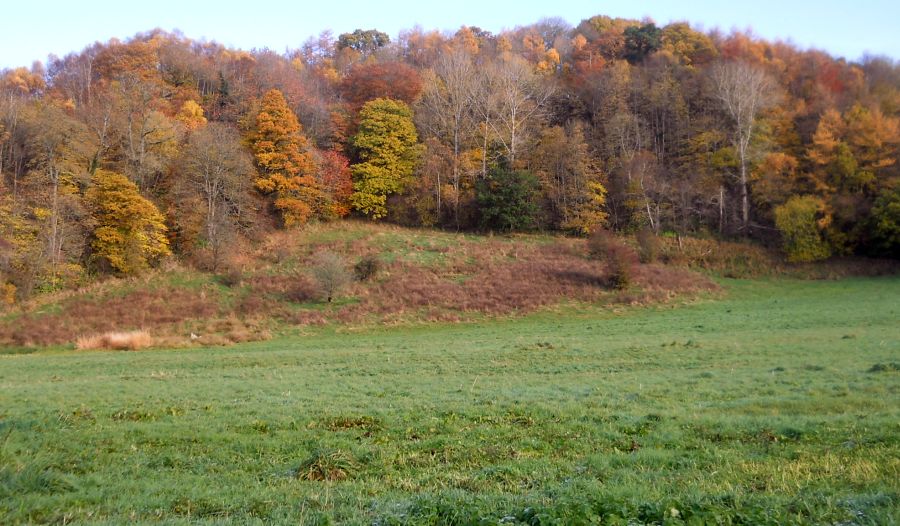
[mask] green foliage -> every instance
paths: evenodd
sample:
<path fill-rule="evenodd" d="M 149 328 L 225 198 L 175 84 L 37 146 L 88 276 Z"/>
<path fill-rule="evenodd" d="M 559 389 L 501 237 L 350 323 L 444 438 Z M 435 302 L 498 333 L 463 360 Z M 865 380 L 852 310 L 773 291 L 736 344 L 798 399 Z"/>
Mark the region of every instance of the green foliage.
<path fill-rule="evenodd" d="M 639 26 L 628 27 L 624 30 L 625 42 L 625 51 L 624 56 L 629 62 L 636 63 L 640 62 L 645 58 L 660 48 L 662 44 L 662 32 L 653 22 Z"/>
<path fill-rule="evenodd" d="M 822 234 L 823 227 L 827 225 L 827 219 L 822 217 L 825 207 L 824 201 L 814 196 L 793 196 L 786 203 L 775 208 L 775 217 L 776 225 L 782 236 L 784 250 L 790 262 L 809 262 L 828 258 L 831 254 L 831 249 Z"/>
<path fill-rule="evenodd" d="M 892 189 L 886 191 L 876 199 L 871 214 L 873 224 L 872 233 L 884 253 L 896 256 L 900 255 L 900 184 Z"/>
<path fill-rule="evenodd" d="M 122 175 L 98 169 L 92 180 L 92 184 L 84 196 L 91 209 L 91 215 L 95 226 L 91 245 L 93 250 L 92 257 L 95 261 L 104 262 L 115 271 L 122 274 L 131 274 L 143 270 L 163 257 L 170 254 L 164 218 L 154 204 L 140 195 L 137 186 Z"/>
<path fill-rule="evenodd" d="M 352 207 L 375 220 L 387 215 L 387 197 L 402 190 L 406 181 L 413 173 L 417 158 L 416 144 L 418 137 L 412 118 L 412 110 L 404 102 L 390 99 L 376 99 L 365 104 L 360 111 L 359 132 L 353 137 L 352 142 L 360 162 L 350 167 L 353 178 L 353 192 L 350 197 Z"/>
<path fill-rule="evenodd" d="M 357 29 L 350 33 L 339 34 L 336 46 L 338 50 L 350 48 L 364 55 L 370 54 L 382 47 L 390 43 L 390 38 L 386 33 L 373 29 L 367 30 Z"/>
<path fill-rule="evenodd" d="M 510 231 L 536 228 L 539 210 L 537 200 L 540 183 L 534 175 L 527 171 L 496 168 L 490 172 L 489 177 L 476 183 L 476 196 L 483 228 L 487 228 Z"/>

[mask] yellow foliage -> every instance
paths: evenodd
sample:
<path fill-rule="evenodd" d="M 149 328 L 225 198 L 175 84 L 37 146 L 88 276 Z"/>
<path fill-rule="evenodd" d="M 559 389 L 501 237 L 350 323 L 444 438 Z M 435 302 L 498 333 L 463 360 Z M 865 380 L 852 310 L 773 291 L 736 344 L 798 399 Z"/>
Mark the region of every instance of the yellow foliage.
<path fill-rule="evenodd" d="M 11 305 L 15 303 L 17 290 L 16 286 L 10 283 L 4 283 L 0 285 L 0 304 Z"/>
<path fill-rule="evenodd" d="M 196 102 L 192 100 L 187 100 L 182 106 L 175 118 L 184 125 L 187 130 L 192 131 L 204 126 L 207 122 L 202 107 Z"/>
<path fill-rule="evenodd" d="M 98 169 L 92 180 L 92 185 L 86 193 L 85 198 L 90 207 L 96 225 L 92 245 L 94 259 L 107 262 L 112 269 L 123 274 L 139 272 L 160 258 L 170 254 L 164 217 L 153 203 L 141 196 L 136 185 L 122 175 Z"/>
<path fill-rule="evenodd" d="M 562 226 L 565 228 L 573 230 L 585 235 L 589 235 L 597 230 L 607 226 L 608 214 L 605 210 L 607 195 L 607 189 L 599 182 L 594 181 L 587 183 L 587 190 L 588 198 L 577 211 L 573 219 Z"/>

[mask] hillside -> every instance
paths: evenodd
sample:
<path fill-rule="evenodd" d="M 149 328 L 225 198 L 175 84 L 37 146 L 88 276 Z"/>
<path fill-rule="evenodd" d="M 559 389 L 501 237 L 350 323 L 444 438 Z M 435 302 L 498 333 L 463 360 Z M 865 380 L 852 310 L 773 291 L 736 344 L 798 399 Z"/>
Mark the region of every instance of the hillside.
<path fill-rule="evenodd" d="M 112 278 L 72 291 L 42 296 L 0 318 L 0 344 L 18 346 L 74 344 L 77 338 L 111 331 L 148 330 L 158 346 L 208 345 L 270 338 L 274 334 L 290 333 L 308 326 L 328 324 L 350 328 L 371 325 L 470 320 L 524 313 L 564 304 L 610 304 L 653 303 L 694 298 L 698 293 L 717 289 L 713 281 L 695 272 L 658 264 L 637 266 L 632 286 L 621 292 L 606 284 L 604 264 L 588 259 L 584 239 L 547 235 L 483 236 L 375 225 L 362 222 L 343 222 L 308 227 L 303 232 L 275 233 L 216 273 L 193 270 L 174 264 L 170 269 L 154 271 L 139 278 Z M 338 255 L 349 274 L 361 259 L 374 260 L 372 275 L 361 281 L 356 275 L 331 304 L 321 295 L 312 274 L 316 256 L 324 251 Z"/>
<path fill-rule="evenodd" d="M 293 232 L 314 224 L 352 219 L 463 232 L 549 232 L 581 236 L 599 229 L 753 242 L 780 249 L 791 262 L 819 261 L 851 255 L 895 259 L 900 253 L 900 65 L 886 57 L 866 57 L 857 63 L 742 32 L 701 31 L 688 23 L 622 19 L 598 14 L 573 25 L 554 17 L 494 34 L 469 25 L 450 33 L 415 28 L 394 39 L 376 28 L 322 36 L 280 53 L 269 49 L 243 50 L 158 29 L 94 45 L 42 63 L 0 71 L 0 303 L 4 306 L 79 287 L 109 276 L 138 276 L 175 257 L 187 269 L 213 269 L 277 231 Z M 185 307 L 173 316 L 220 306 L 192 298 L 190 288 L 158 293 Z M 547 303 L 547 299 L 512 300 L 509 307 Z M 492 292 L 474 302 L 496 302 Z"/>
<path fill-rule="evenodd" d="M 413 325 L 422 323 L 472 321 L 525 314 L 534 311 L 581 305 L 611 311 L 626 305 L 682 304 L 718 292 L 716 277 L 830 279 L 854 275 L 878 275 L 898 272 L 896 262 L 860 259 L 801 265 L 785 263 L 779 254 L 747 243 L 729 243 L 691 238 L 661 238 L 655 263 L 634 263 L 631 283 L 621 291 L 610 284 L 607 263 L 589 258 L 586 239 L 552 235 L 527 234 L 496 236 L 463 234 L 348 221 L 306 227 L 302 232 L 274 232 L 215 272 L 195 270 L 173 262 L 138 278 L 109 278 L 74 290 L 40 296 L 0 316 L 0 346 L 23 348 L 74 345 L 78 339 L 113 332 L 146 330 L 150 337 L 143 345 L 175 347 L 229 344 L 294 334 L 321 325 L 357 330 L 376 325 Z M 314 277 L 317 255 L 336 254 L 350 279 L 329 304 Z M 352 268 L 364 260 L 371 261 L 371 275 L 361 281 Z M 636 251 L 635 238 L 621 238 Z"/>

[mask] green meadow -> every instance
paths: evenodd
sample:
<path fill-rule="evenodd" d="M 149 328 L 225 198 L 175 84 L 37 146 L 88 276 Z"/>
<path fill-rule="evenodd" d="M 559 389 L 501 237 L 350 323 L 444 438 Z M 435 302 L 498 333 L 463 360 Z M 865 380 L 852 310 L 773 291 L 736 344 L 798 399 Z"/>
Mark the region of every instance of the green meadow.
<path fill-rule="evenodd" d="M 307 327 L 296 336 L 230 347 L 132 352 L 48 350 L 27 354 L 0 354 L 0 524 L 188 524 L 894 524 L 900 521 L 900 277 L 827 281 L 721 280 L 723 293 L 682 304 L 651 307 L 605 307 L 577 304 L 483 322 L 418 324 L 353 330 L 334 324 Z"/>

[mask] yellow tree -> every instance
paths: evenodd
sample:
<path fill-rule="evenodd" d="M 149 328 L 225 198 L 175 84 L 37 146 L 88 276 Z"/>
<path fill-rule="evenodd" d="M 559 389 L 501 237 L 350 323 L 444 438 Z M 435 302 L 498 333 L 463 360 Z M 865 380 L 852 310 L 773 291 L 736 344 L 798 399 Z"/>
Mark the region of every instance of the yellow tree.
<path fill-rule="evenodd" d="M 100 264 L 105 264 L 118 273 L 129 274 L 139 272 L 170 253 L 163 216 L 152 202 L 141 196 L 137 186 L 123 175 L 98 169 L 92 179 L 92 186 L 87 190 L 85 198 L 91 209 L 91 214 L 95 227 L 91 246 L 93 250 L 92 258 Z"/>
<path fill-rule="evenodd" d="M 273 196 L 275 209 L 279 212 L 285 226 L 303 225 L 321 208 L 323 195 L 314 177 L 315 163 L 308 149 L 308 142 L 294 113 L 288 106 L 282 93 L 276 88 L 266 93 L 262 100 L 260 111 L 256 116 L 255 125 L 250 137 L 250 144 L 259 173 L 254 185 L 262 192 Z"/>

